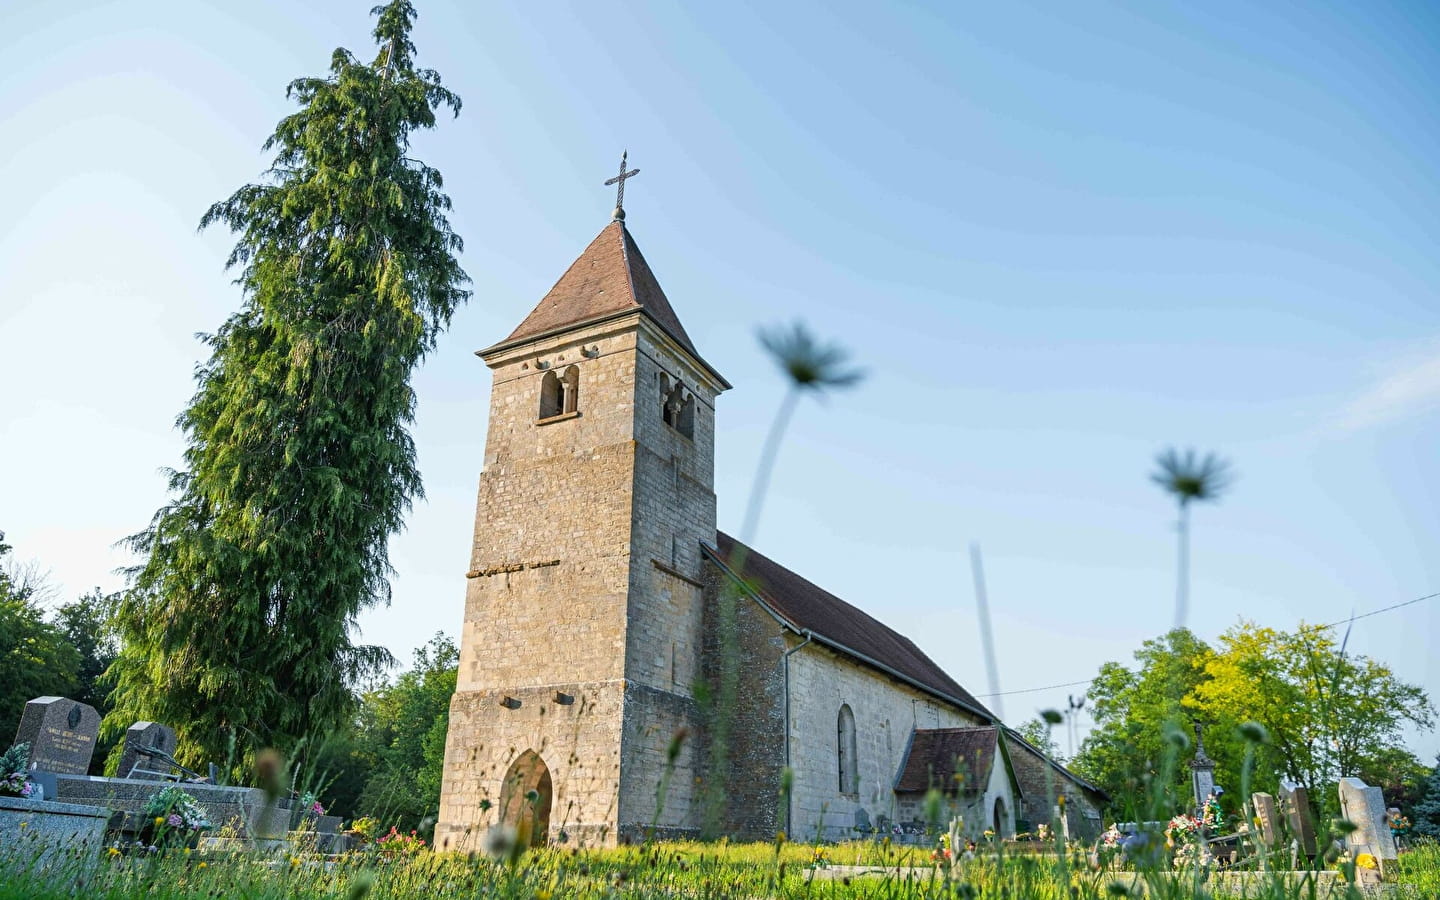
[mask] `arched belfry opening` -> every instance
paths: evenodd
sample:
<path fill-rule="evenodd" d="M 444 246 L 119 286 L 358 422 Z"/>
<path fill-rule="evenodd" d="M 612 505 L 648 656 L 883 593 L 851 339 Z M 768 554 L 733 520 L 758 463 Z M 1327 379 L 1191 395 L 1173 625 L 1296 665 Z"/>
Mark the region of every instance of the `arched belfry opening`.
<path fill-rule="evenodd" d="M 525 846 L 536 847 L 545 845 L 548 841 L 549 821 L 553 797 L 552 779 L 548 768 L 541 757 L 532 750 L 526 750 L 512 764 L 504 777 L 500 800 L 500 823 L 514 829 L 517 840 Z"/>
<path fill-rule="evenodd" d="M 672 381 L 669 376 L 662 373 L 660 376 L 662 421 L 686 437 L 693 439 L 694 425 L 694 411 L 695 399 L 693 393 L 687 390 L 679 380 Z"/>
<path fill-rule="evenodd" d="M 562 392 L 561 409 L 562 413 L 574 413 L 578 411 L 579 382 L 579 367 L 572 365 L 566 369 L 564 375 L 560 380 L 560 387 Z"/>
<path fill-rule="evenodd" d="M 559 415 L 564 411 L 562 384 L 558 375 L 553 370 L 548 372 L 542 377 L 541 384 L 539 413 L 538 418 L 544 419 Z"/>

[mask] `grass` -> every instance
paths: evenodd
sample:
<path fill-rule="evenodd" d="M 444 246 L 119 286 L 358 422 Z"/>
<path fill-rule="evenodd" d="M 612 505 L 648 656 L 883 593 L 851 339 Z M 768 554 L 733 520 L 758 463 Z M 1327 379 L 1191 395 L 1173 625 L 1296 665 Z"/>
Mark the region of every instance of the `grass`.
<path fill-rule="evenodd" d="M 1260 900 L 1317 900 L 1328 895 L 1311 883 L 1296 883 L 1258 874 L 1236 887 L 1216 877 L 1203 884 L 1187 873 L 1124 873 L 1095 871 L 1072 858 L 1064 868 L 1055 854 L 979 858 L 948 874 L 931 863 L 928 850 L 875 843 L 849 843 L 822 847 L 830 867 L 813 868 L 816 846 L 796 843 L 746 844 L 676 842 L 606 849 L 549 849 L 533 851 L 511 866 L 480 857 L 428 852 L 389 858 L 359 852 L 337 857 L 172 853 L 164 857 L 138 858 L 95 853 L 50 860 L 48 868 L 0 875 L 0 900 L 46 900 L 81 897 L 96 900 L 197 900 L 220 897 L 241 900 L 410 900 L 414 898 L 524 898 L 530 900 L 569 898 L 870 898 L 896 900 L 931 898 L 1004 898 L 1008 900 L 1104 900 L 1147 891 L 1149 897 L 1182 900 L 1245 898 Z M 1430 842 L 1402 856 L 1400 879 L 1384 896 L 1400 900 L 1440 897 L 1440 844 Z M 1344 889 L 1329 896 L 1358 898 L 1364 895 Z"/>

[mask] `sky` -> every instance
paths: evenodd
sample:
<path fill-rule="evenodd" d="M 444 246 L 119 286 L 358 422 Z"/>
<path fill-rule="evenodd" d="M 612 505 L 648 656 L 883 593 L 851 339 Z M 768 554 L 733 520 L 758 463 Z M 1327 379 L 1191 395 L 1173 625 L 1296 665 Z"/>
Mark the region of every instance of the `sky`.
<path fill-rule="evenodd" d="M 626 185 L 627 224 L 701 353 L 736 387 L 717 401 L 716 478 L 721 529 L 738 530 L 763 437 L 785 385 L 754 339 L 757 328 L 798 321 L 848 350 L 869 375 L 860 388 L 800 407 L 783 446 L 756 539 L 756 548 L 900 630 L 1014 725 L 1077 694 L 1103 661 L 1122 661 L 1174 622 L 1175 505 L 1148 477 L 1160 449 L 1189 446 L 1231 459 L 1240 477 L 1220 502 L 1194 509 L 1190 627 L 1209 641 L 1243 619 L 1280 629 L 1344 619 L 1440 591 L 1440 298 L 1439 13 L 1428 3 L 771 3 L 418 2 L 417 57 L 465 100 L 461 115 L 416 138 L 414 154 L 443 171 L 474 292 L 416 376 L 418 461 L 427 491 L 392 544 L 393 602 L 362 617 L 362 640 L 387 645 L 403 660 L 437 631 L 458 635 L 487 414 L 489 373 L 472 352 L 507 335 L 609 219 L 621 150 L 642 173 Z M 15 557 L 48 571 L 58 599 L 122 587 L 120 539 L 143 528 L 166 498 L 162 467 L 179 465 L 184 441 L 172 424 L 192 393 L 201 343 L 242 301 L 224 265 L 233 237 L 196 226 L 207 206 L 264 175 L 263 140 L 290 110 L 285 84 L 324 71 L 337 45 L 372 57 L 370 1 L 0 3 L 0 512 Z M 1440 698 L 1440 598 L 1356 621 L 1348 644 Z M 968 552 L 981 545 L 998 657 L 998 687 L 986 675 Z M 1409 730 L 1408 742 L 1425 759 L 1440 751 L 1440 735 Z"/>

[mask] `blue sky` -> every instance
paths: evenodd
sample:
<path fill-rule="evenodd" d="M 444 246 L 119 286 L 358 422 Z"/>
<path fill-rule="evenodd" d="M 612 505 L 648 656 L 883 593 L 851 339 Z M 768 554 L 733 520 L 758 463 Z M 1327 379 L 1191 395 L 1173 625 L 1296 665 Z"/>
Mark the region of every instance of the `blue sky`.
<path fill-rule="evenodd" d="M 907 633 L 978 695 L 987 692 L 966 547 L 983 544 L 1005 692 L 1082 679 L 1169 626 L 1174 593 L 1173 506 L 1146 478 L 1158 449 L 1190 445 L 1232 458 L 1241 477 L 1223 503 L 1195 510 L 1192 627 L 1210 639 L 1243 617 L 1277 627 L 1331 621 L 1440 590 L 1437 417 L 1440 406 L 1440 172 L 1436 11 L 1424 3 L 1295 4 L 447 3 L 421 2 L 418 53 L 466 100 L 462 115 L 417 140 L 416 153 L 445 172 L 476 293 L 417 377 L 419 459 L 428 495 L 394 543 L 395 602 L 364 617 L 365 637 L 407 655 L 437 629 L 457 634 L 487 406 L 488 373 L 470 352 L 507 335 L 608 219 L 614 196 L 604 186 L 625 147 L 642 173 L 626 190 L 630 227 L 700 350 L 736 387 L 720 399 L 716 474 L 721 528 L 738 529 L 760 442 L 784 387 L 753 339 L 756 327 L 798 319 L 850 349 L 871 375 L 861 389 L 800 410 L 782 454 L 757 543 L 761 550 Z M 0 405 L 0 523 L 21 559 L 37 559 L 68 597 L 93 585 L 118 588 L 116 539 L 141 528 L 165 498 L 157 468 L 178 463 L 182 444 L 171 423 L 190 395 L 199 343 L 241 300 L 223 267 L 229 235 L 194 230 L 204 208 L 262 173 L 261 142 L 285 113 L 287 81 L 324 70 L 336 45 L 370 56 L 368 3 L 78 3 L 8 7 L 0 47 Z M 1351 644 L 1440 697 L 1440 599 L 1357 622 Z M 1005 717 L 1017 723 L 1081 687 L 1005 696 Z M 1440 752 L 1440 737 L 1413 734 L 1417 753 Z"/>

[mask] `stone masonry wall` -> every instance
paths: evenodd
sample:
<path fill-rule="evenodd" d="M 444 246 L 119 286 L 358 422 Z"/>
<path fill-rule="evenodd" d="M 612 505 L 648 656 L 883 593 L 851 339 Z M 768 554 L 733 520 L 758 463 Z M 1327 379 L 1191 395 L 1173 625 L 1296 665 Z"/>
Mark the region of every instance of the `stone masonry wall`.
<path fill-rule="evenodd" d="M 704 622 L 703 671 L 714 697 L 725 655 L 730 654 L 737 667 L 736 704 L 726 712 L 712 704 L 704 710 L 707 727 L 716 715 L 727 712 L 730 731 L 725 762 L 720 771 L 704 771 L 702 785 L 714 794 L 701 793 L 702 813 L 706 802 L 715 802 L 716 823 L 721 833 L 738 840 L 772 840 L 785 826 L 779 800 L 782 771 L 785 765 L 783 653 L 788 644 L 779 622 L 749 596 L 735 596 L 735 634 L 727 647 L 718 618 L 720 591 L 729 585 L 729 578 L 708 560 L 704 567 L 706 604 Z M 712 757 L 709 728 L 699 751 L 706 762 Z"/>
<path fill-rule="evenodd" d="M 722 387 L 648 320 L 642 320 L 638 335 L 633 398 L 635 454 L 625 658 L 627 691 L 620 804 L 622 837 L 656 826 L 668 834 L 694 834 L 701 826 L 696 785 L 705 761 L 694 753 L 701 725 L 693 693 L 700 674 L 699 650 L 702 639 L 701 543 L 716 541 L 716 499 L 713 488 L 714 401 Z M 693 431 L 688 437 L 666 423 L 662 416 L 662 374 L 671 385 L 680 382 L 694 397 Z M 677 734 L 685 735 L 673 765 L 667 758 L 667 749 Z M 660 783 L 666 784 L 663 798 L 656 795 Z"/>
<path fill-rule="evenodd" d="M 881 815 L 897 821 L 903 818 L 892 789 L 914 728 L 965 727 L 984 724 L 971 715 L 901 681 L 854 662 L 814 642 L 790 657 L 791 725 L 791 764 L 794 771 L 794 793 L 791 829 L 796 840 L 853 838 L 857 810 L 864 809 L 872 824 Z M 859 790 L 855 794 L 839 790 L 837 719 L 841 704 L 848 704 L 855 718 Z"/>
<path fill-rule="evenodd" d="M 485 360 L 494 372 L 484 465 L 478 493 L 475 537 L 469 566 L 459 674 L 447 743 L 437 841 L 471 840 L 498 812 L 501 783 L 511 759 L 529 748 L 540 754 L 552 777 L 551 838 L 569 821 L 571 834 L 616 836 L 619 810 L 620 747 L 635 456 L 633 436 L 637 316 L 504 351 Z M 539 421 L 540 382 L 548 370 L 563 375 L 571 364 L 580 369 L 577 412 Z M 576 697 L 570 706 L 554 702 L 556 691 Z M 506 696 L 521 702 L 517 709 L 500 705 Z"/>

